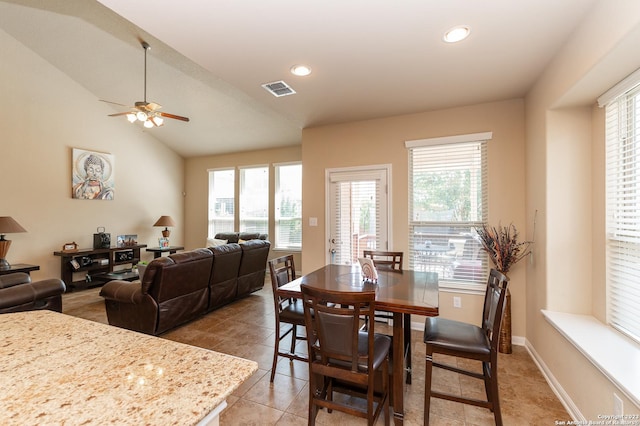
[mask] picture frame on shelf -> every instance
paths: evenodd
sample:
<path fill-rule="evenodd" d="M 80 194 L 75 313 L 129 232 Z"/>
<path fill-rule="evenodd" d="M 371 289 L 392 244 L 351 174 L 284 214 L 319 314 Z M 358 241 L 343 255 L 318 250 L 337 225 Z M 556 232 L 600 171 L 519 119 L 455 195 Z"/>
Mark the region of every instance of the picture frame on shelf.
<path fill-rule="evenodd" d="M 117 247 L 126 247 L 138 245 L 137 240 L 138 239 L 137 234 L 127 234 L 123 235 L 118 235 L 117 238 Z"/>

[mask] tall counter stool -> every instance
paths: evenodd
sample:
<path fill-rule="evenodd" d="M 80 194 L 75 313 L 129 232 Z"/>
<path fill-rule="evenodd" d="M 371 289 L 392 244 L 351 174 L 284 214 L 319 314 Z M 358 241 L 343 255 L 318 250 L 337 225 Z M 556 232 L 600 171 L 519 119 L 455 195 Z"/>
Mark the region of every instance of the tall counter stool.
<path fill-rule="evenodd" d="M 437 317 L 427 317 L 425 324 L 424 339 L 426 346 L 425 396 L 424 405 L 424 425 L 429 425 L 430 398 L 434 397 L 490 409 L 494 414 L 496 426 L 502 426 L 502 417 L 500 412 L 498 382 L 497 374 L 498 348 L 500 329 L 506 303 L 506 291 L 509 280 L 507 276 L 492 268 L 489 276 L 485 296 L 481 327 L 465 323 Z M 433 367 L 437 367 L 479 379 L 484 380 L 487 401 L 436 392 L 431 389 Z M 437 353 L 462 358 L 481 361 L 483 373 L 478 373 L 453 366 L 434 362 L 433 355 Z"/>

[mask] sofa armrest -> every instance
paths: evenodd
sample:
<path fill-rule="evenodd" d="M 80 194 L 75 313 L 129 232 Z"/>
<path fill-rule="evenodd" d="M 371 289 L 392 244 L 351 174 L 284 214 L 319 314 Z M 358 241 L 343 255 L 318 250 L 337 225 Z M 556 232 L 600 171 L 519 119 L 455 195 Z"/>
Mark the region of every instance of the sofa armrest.
<path fill-rule="evenodd" d="M 29 274 L 22 272 L 16 272 L 18 273 L 13 273 L 0 276 L 0 289 L 5 288 L 12 287 L 21 284 L 30 283 L 31 281 Z"/>
<path fill-rule="evenodd" d="M 44 299 L 60 296 L 66 289 L 63 281 L 59 279 L 48 279 L 30 283 L 18 283 L 10 287 L 0 288 L 0 309 L 6 309 L 31 304 Z"/>
<path fill-rule="evenodd" d="M 131 282 L 119 280 L 114 280 L 106 283 L 101 289 L 100 294 L 103 298 L 123 303 L 136 304 L 140 304 L 143 298 L 142 295 L 141 283 L 138 281 Z"/>
<path fill-rule="evenodd" d="M 63 294 L 66 290 L 66 285 L 61 279 L 53 278 L 51 279 L 47 279 L 34 282 L 30 284 L 34 291 L 36 296 L 36 299 L 40 299 Z"/>

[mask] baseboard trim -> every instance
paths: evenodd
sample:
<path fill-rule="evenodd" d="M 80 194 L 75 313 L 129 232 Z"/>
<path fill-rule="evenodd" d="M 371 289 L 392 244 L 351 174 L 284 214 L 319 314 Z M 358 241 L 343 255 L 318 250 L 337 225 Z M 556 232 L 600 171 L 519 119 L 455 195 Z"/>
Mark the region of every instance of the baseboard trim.
<path fill-rule="evenodd" d="M 525 347 L 536 365 L 549 385 L 551 389 L 558 398 L 571 417 L 573 421 L 586 423 L 586 419 L 568 394 L 563 388 L 531 344 L 528 340 L 524 339 Z"/>

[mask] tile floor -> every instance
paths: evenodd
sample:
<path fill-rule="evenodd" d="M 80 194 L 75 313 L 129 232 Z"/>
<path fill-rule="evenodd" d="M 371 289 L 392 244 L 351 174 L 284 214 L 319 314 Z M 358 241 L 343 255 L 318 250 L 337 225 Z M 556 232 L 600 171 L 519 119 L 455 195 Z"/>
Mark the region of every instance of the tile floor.
<path fill-rule="evenodd" d="M 259 363 L 259 370 L 228 399 L 228 407 L 221 415 L 221 425 L 306 425 L 308 404 L 308 371 L 304 363 L 282 359 L 278 363 L 277 372 L 273 385 L 269 381 L 274 341 L 274 310 L 270 282 L 266 282 L 265 288 L 248 297 L 213 312 L 195 321 L 165 333 L 160 337 L 254 360 Z M 569 416 L 523 347 L 514 346 L 512 355 L 501 354 L 499 360 L 500 394 L 504 425 L 554 425 L 556 420 L 570 420 Z M 410 426 L 423 424 L 424 366 L 424 347 L 420 330 L 413 332 L 413 384 L 405 388 L 405 424 Z M 431 425 L 494 425 L 493 416 L 488 410 L 433 398 L 431 406 Z M 72 315 L 107 324 L 103 301 L 99 294 L 99 287 L 65 294 L 63 298 L 63 312 Z M 482 382 L 440 370 L 434 370 L 434 386 L 444 391 L 483 395 Z M 336 412 L 320 411 L 317 418 L 317 424 L 346 425 L 366 424 L 366 421 Z M 298 347 L 306 352 L 306 344 L 303 340 Z M 386 326 L 375 324 L 379 331 Z M 381 418 L 377 424 L 384 424 Z"/>

